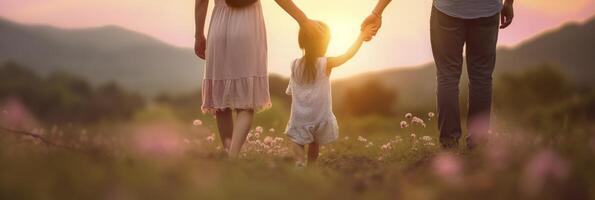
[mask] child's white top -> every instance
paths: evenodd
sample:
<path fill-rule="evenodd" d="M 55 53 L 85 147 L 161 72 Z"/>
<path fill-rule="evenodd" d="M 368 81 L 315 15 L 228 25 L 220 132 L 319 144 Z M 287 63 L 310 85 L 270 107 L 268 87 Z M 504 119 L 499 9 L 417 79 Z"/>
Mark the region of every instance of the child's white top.
<path fill-rule="evenodd" d="M 316 63 L 317 75 L 315 80 L 310 83 L 302 83 L 301 78 L 303 71 L 304 64 L 303 59 L 298 59 L 293 62 L 291 69 L 292 71 L 288 87 L 286 91 L 287 94 L 292 96 L 291 116 L 288 125 L 288 129 L 292 127 L 299 127 L 307 125 L 314 125 L 322 123 L 329 122 L 332 124 L 336 124 L 336 119 L 332 111 L 332 100 L 330 79 L 328 74 L 326 73 L 327 61 L 327 57 L 320 57 Z"/>

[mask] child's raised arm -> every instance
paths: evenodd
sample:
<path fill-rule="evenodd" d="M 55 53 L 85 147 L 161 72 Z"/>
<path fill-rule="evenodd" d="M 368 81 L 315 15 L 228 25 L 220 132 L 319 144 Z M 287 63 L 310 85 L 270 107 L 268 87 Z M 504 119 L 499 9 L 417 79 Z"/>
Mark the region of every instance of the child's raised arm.
<path fill-rule="evenodd" d="M 349 48 L 347 52 L 340 56 L 328 58 L 327 65 L 327 69 L 331 69 L 342 65 L 352 58 L 353 58 L 356 53 L 358 52 L 364 41 L 368 38 L 372 37 L 372 34 L 374 30 L 374 28 L 375 27 L 369 26 L 362 32 L 361 32 L 359 36 L 353 45 Z"/>

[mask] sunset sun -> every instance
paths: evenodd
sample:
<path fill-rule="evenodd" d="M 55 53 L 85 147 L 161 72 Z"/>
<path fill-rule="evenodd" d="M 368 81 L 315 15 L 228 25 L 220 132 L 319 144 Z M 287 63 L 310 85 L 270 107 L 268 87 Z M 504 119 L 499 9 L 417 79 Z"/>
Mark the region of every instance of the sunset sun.
<path fill-rule="evenodd" d="M 345 52 L 353 43 L 360 33 L 360 26 L 361 20 L 356 20 L 336 18 L 330 18 L 325 21 L 330 27 L 331 31 L 331 39 L 327 55 L 330 56 L 339 55 Z"/>

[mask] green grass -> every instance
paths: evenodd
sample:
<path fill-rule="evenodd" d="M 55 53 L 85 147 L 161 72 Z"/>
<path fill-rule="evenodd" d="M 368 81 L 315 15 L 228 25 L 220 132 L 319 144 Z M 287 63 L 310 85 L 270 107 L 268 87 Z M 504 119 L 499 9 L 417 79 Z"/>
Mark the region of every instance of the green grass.
<path fill-rule="evenodd" d="M 502 118 L 498 118 L 489 145 L 472 152 L 461 149 L 447 152 L 439 149 L 435 121 L 426 119 L 426 128 L 416 125 L 403 129 L 398 126 L 403 117 L 386 118 L 382 117 L 339 118 L 341 136 L 338 141 L 322 148 L 319 163 L 307 168 L 295 168 L 288 148 L 288 140 L 268 145 L 276 150 L 269 153 L 267 148 L 251 143 L 246 144 L 242 158 L 235 160 L 226 159 L 217 139 L 211 142 L 205 138 L 215 131 L 214 120 L 204 118 L 205 125 L 193 126 L 191 121 L 180 119 L 165 107 L 155 106 L 137 114 L 134 121 L 117 124 L 103 124 L 88 129 L 88 138 L 64 136 L 49 131 L 43 136 L 75 149 L 44 145 L 28 137 L 2 134 L 0 138 L 0 199 L 592 199 L 595 189 L 593 127 L 591 123 L 579 123 L 566 126 L 564 134 L 572 137 L 544 135 L 502 122 Z M 259 138 L 251 138 L 250 141 L 263 141 L 266 136 L 285 138 L 282 133 L 285 119 L 280 116 L 287 110 L 274 110 L 273 112 L 260 114 L 254 125 L 268 124 Z M 438 163 L 441 158 L 455 162 L 460 168 L 448 168 L 442 173 Z M 393 148 L 386 150 L 380 147 L 391 141 Z M 430 136 L 432 141 L 422 141 L 422 136 Z M 366 137 L 367 142 L 359 141 L 358 136 Z M 270 127 L 277 129 L 273 132 L 268 131 Z M 154 136 L 153 140 L 142 140 Z M 545 159 L 540 159 L 539 155 L 545 155 Z M 552 129 L 558 126 L 552 123 Z"/>

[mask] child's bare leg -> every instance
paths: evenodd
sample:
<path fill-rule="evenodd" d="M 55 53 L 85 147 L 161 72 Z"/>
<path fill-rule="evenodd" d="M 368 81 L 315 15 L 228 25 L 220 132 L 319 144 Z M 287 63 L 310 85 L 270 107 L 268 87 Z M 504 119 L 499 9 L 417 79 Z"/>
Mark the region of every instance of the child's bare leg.
<path fill-rule="evenodd" d="M 228 152 L 230 147 L 232 138 L 233 130 L 233 123 L 232 112 L 229 108 L 225 110 L 217 111 L 215 114 L 220 137 L 224 148 L 226 152 Z"/>
<path fill-rule="evenodd" d="M 297 165 L 305 165 L 306 161 L 305 160 L 306 154 L 304 145 L 302 145 L 292 142 L 292 149 L 294 153 L 294 157 Z"/>
<path fill-rule="evenodd" d="M 315 142 L 309 144 L 308 149 L 308 164 L 311 165 L 311 164 L 315 164 L 319 155 L 319 144 Z"/>
<path fill-rule="evenodd" d="M 254 114 L 254 110 L 237 110 L 237 117 L 235 125 L 233 129 L 233 134 L 229 154 L 230 158 L 236 158 L 239 154 L 244 143 L 247 135 L 252 125 Z"/>

